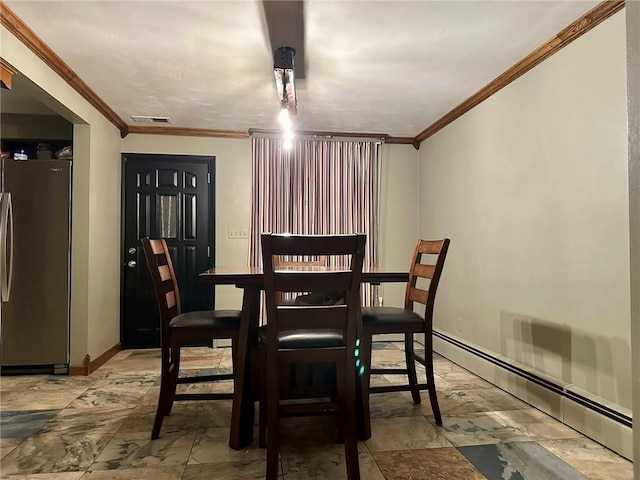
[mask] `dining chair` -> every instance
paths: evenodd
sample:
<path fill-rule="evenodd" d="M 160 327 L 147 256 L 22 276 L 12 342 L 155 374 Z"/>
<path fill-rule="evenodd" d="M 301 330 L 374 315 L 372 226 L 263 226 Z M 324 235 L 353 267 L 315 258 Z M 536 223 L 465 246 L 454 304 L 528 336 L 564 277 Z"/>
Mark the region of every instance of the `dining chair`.
<path fill-rule="evenodd" d="M 158 438 L 164 417 L 170 414 L 174 401 L 199 400 L 232 399 L 232 393 L 177 393 L 177 385 L 234 379 L 234 374 L 218 374 L 183 377 L 179 376 L 181 347 L 206 342 L 211 345 L 214 339 L 231 339 L 234 360 L 238 336 L 241 312 L 237 310 L 217 310 L 182 312 L 180 294 L 171 257 L 165 239 L 141 238 L 159 306 L 161 321 L 161 383 L 157 411 L 151 435 L 152 440 Z"/>
<path fill-rule="evenodd" d="M 360 479 L 357 445 L 356 416 L 356 358 L 358 323 L 360 319 L 360 285 L 366 236 L 361 234 L 312 236 L 263 234 L 261 238 L 267 311 L 267 324 L 259 329 L 259 346 L 263 368 L 260 392 L 259 425 L 259 445 L 267 448 L 266 478 L 270 480 L 277 478 L 279 444 L 280 440 L 279 423 L 281 417 L 320 414 L 336 414 L 339 438 L 344 441 L 347 472 L 348 479 L 355 480 Z M 345 256 L 349 258 L 350 267 L 319 269 L 302 266 L 295 269 L 276 269 L 273 258 L 279 255 L 304 255 Z M 334 289 L 344 291 L 346 300 L 341 304 L 317 305 L 295 304 L 282 305 L 276 302 L 276 292 L 327 291 Z M 335 379 L 320 392 L 313 388 L 314 376 L 309 368 L 316 364 L 335 364 Z"/>
<path fill-rule="evenodd" d="M 405 292 L 404 308 L 394 307 L 367 307 L 362 309 L 363 337 L 363 345 L 362 354 L 365 365 L 371 365 L 372 343 L 374 334 L 404 334 L 406 368 L 368 368 L 366 372 L 367 378 L 365 382 L 369 393 L 382 393 L 396 391 L 411 391 L 413 402 L 417 404 L 421 402 L 420 390 L 428 390 L 434 417 L 437 424 L 441 424 L 442 420 L 437 398 L 434 380 L 433 361 L 433 343 L 432 339 L 433 313 L 437 289 L 450 243 L 449 238 L 439 240 L 418 240 L 412 258 L 407 286 Z M 408 384 L 380 386 L 370 386 L 370 374 L 407 375 Z M 424 333 L 424 357 L 414 351 L 414 334 Z M 426 368 L 426 383 L 418 383 L 416 369 L 416 361 Z M 414 304 L 424 304 L 424 317 L 414 311 Z M 423 287 L 422 282 L 429 283 Z"/>

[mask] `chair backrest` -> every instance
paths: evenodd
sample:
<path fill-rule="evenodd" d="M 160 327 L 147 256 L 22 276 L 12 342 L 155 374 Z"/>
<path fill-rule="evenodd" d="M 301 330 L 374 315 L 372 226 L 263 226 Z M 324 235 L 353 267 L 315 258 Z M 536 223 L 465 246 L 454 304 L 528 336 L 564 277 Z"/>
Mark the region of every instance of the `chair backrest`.
<path fill-rule="evenodd" d="M 418 240 L 413 254 L 405 296 L 405 309 L 413 311 L 414 303 L 419 303 L 425 305 L 425 320 L 430 324 L 432 319 L 436 293 L 442 271 L 450 242 L 448 238 L 440 240 Z M 429 280 L 427 289 L 417 285 L 419 279 L 425 279 Z"/>
<path fill-rule="evenodd" d="M 286 235 L 264 234 L 261 236 L 267 311 L 267 334 L 270 345 L 275 345 L 278 332 L 285 330 L 335 329 L 344 331 L 345 341 L 350 345 L 355 345 L 357 323 L 360 317 L 360 286 L 366 238 L 365 234 L 343 235 Z M 340 305 L 277 305 L 275 292 L 326 291 L 339 290 L 346 292 L 345 304 Z M 342 268 L 306 265 L 281 267 L 275 267 L 275 257 L 284 256 L 299 256 L 348 257 L 350 267 Z"/>
<path fill-rule="evenodd" d="M 161 316 L 162 332 L 166 331 L 169 323 L 173 318 L 181 313 L 181 303 L 180 294 L 171 258 L 166 243 L 164 239 L 150 239 L 146 237 L 141 239 L 145 253 L 145 255 L 154 286 Z"/>
<path fill-rule="evenodd" d="M 280 268 L 291 268 L 305 266 L 326 266 L 326 257 L 318 258 L 314 260 L 286 260 L 287 257 L 279 256 L 275 256 L 273 260 L 274 262 L 274 267 L 276 270 Z M 276 292 L 276 303 L 281 303 L 285 300 L 283 292 Z M 291 294 L 287 295 L 292 301 L 295 296 L 295 294 Z M 295 292 L 298 293 L 307 293 L 305 292 Z"/>

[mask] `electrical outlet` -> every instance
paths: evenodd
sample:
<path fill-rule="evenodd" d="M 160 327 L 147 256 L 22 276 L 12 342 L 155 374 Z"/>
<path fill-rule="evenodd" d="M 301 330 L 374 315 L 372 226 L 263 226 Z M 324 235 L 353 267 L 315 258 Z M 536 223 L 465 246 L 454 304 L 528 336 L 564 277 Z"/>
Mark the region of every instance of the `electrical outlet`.
<path fill-rule="evenodd" d="M 231 239 L 247 239 L 248 237 L 248 230 L 245 228 L 229 228 L 228 231 L 228 238 Z"/>

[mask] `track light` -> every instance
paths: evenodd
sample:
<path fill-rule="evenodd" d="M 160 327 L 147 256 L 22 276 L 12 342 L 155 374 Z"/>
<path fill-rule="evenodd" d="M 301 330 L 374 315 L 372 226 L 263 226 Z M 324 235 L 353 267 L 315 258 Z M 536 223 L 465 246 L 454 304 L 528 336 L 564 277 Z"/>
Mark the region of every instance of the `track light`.
<path fill-rule="evenodd" d="M 277 90 L 280 102 L 280 110 L 278 118 L 283 128 L 283 147 L 287 150 L 292 148 L 293 133 L 291 115 L 297 114 L 297 102 L 295 88 L 294 61 L 295 53 L 295 49 L 288 47 L 280 47 L 274 53 L 274 73 Z"/>
<path fill-rule="evenodd" d="M 293 47 L 279 47 L 274 53 L 274 73 L 276 85 L 281 107 L 287 109 L 289 115 L 295 115 L 297 112 L 297 102 L 295 88 L 294 59 L 296 51 Z"/>

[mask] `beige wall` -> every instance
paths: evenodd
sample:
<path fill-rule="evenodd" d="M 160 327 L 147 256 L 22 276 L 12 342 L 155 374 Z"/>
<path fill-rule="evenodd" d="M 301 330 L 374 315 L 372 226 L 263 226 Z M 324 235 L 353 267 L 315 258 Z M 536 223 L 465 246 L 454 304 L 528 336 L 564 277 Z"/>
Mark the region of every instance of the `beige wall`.
<path fill-rule="evenodd" d="M 93 359 L 120 342 L 120 304 L 121 200 L 121 158 L 119 131 L 97 129 L 92 126 L 90 151 L 89 194 L 89 248 L 88 283 L 91 287 L 89 291 L 89 314 L 88 351 Z"/>
<path fill-rule="evenodd" d="M 629 170 L 630 231 L 631 263 L 631 311 L 632 315 L 631 328 L 633 392 L 633 410 L 636 414 L 636 419 L 640 413 L 640 80 L 640 24 L 640 2 L 634 1 L 626 4 L 627 26 L 627 73 L 629 144 L 628 154 Z M 640 478 L 640 428 L 635 427 L 633 433 L 633 457 L 635 478 Z"/>
<path fill-rule="evenodd" d="M 380 224 L 380 265 L 391 269 L 398 268 L 408 269 L 418 235 L 418 225 L 417 221 L 419 208 L 418 199 L 419 184 L 418 173 L 418 153 L 412 145 L 385 145 L 383 149 L 381 175 Z M 405 284 L 382 284 L 380 290 L 384 306 L 395 306 L 402 307 L 404 303 Z"/>
<path fill-rule="evenodd" d="M 80 364 L 87 353 L 94 359 L 119 342 L 119 302 L 120 222 L 120 132 L 62 79 L 57 75 L 2 26 L 0 30 L 0 56 L 45 91 L 68 115 L 67 119 L 74 122 L 73 204 L 72 219 L 71 364 Z"/>
<path fill-rule="evenodd" d="M 216 265 L 246 265 L 248 261 L 248 240 L 227 238 L 228 228 L 250 228 L 251 188 L 251 145 L 249 139 L 230 139 L 145 135 L 136 134 L 125 137 L 122 141 L 122 153 L 145 153 L 207 155 L 216 157 Z M 415 210 L 417 199 L 417 151 L 410 145 L 385 145 L 383 149 L 382 170 L 382 187 L 381 263 L 391 267 L 408 265 L 417 232 Z M 241 292 L 231 286 L 218 286 L 216 292 L 216 308 L 239 308 L 241 301 Z M 386 286 L 385 303 L 402 305 L 403 286 Z"/>
<path fill-rule="evenodd" d="M 631 413 L 630 361 L 629 210 L 628 202 L 625 43 L 625 11 L 610 18 L 423 143 L 420 150 L 420 233 L 428 237 L 450 236 L 452 241 L 440 288 L 435 317 L 435 328 L 527 366 L 609 401 L 626 413 Z"/>
<path fill-rule="evenodd" d="M 0 116 L 0 130 L 2 133 L 2 139 L 31 139 L 35 141 L 52 140 L 71 140 L 73 132 L 73 125 L 69 122 L 57 115 L 45 115 L 2 113 Z"/>

